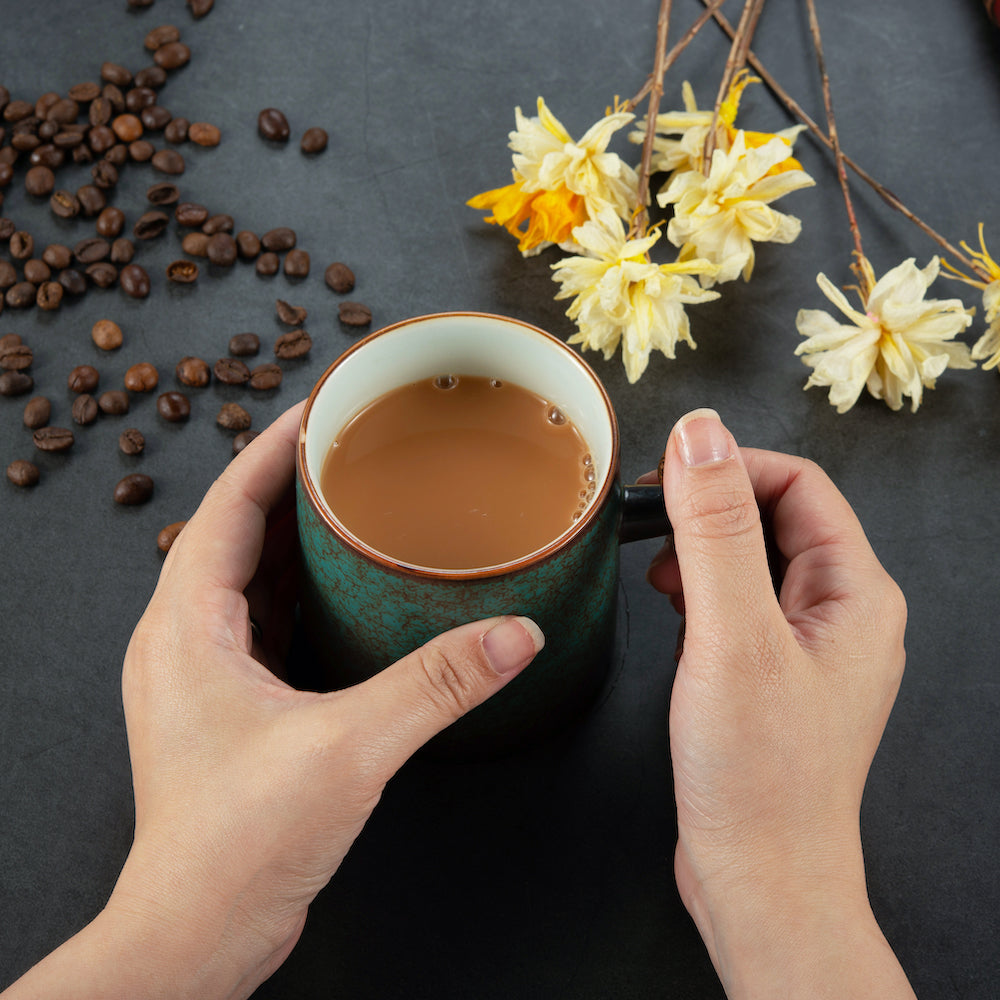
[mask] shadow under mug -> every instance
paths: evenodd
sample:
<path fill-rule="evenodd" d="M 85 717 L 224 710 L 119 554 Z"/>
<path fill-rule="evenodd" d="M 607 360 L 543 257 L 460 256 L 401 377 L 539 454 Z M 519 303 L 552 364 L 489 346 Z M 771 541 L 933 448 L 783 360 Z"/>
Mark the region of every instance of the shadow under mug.
<path fill-rule="evenodd" d="M 504 614 L 527 615 L 540 625 L 547 642 L 532 664 L 497 694 L 436 737 L 430 749 L 464 757 L 505 753 L 562 729 L 591 705 L 604 683 L 614 653 L 620 543 L 669 533 L 660 486 L 621 486 L 619 478 L 619 432 L 608 393 L 587 363 L 562 341 L 536 327 L 514 319 L 482 313 L 437 313 L 406 320 L 372 333 L 342 354 L 325 372 L 309 395 L 301 422 L 297 451 L 297 514 L 303 561 L 302 616 L 307 635 L 320 664 L 322 687 L 336 690 L 363 681 L 440 633 L 465 622 Z M 343 525 L 325 499 L 320 486 L 323 463 L 338 432 L 364 407 L 393 388 L 445 374 L 492 377 L 516 383 L 561 408 L 590 447 L 597 489 L 581 517 L 558 537 L 534 553 L 502 565 L 461 571 L 406 564 L 372 548 Z"/>

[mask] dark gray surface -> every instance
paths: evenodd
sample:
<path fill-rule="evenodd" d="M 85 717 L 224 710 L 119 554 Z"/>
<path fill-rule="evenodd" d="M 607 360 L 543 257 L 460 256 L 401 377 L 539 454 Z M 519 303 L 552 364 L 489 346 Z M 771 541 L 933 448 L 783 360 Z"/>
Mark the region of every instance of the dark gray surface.
<path fill-rule="evenodd" d="M 143 35 L 159 23 L 178 23 L 194 57 L 163 89 L 160 101 L 175 113 L 220 124 L 224 143 L 214 151 L 185 147 L 184 196 L 235 215 L 238 229 L 293 225 L 314 263 L 308 280 L 260 279 L 244 264 L 185 288 L 167 288 L 162 267 L 180 253 L 174 232 L 141 251 L 155 284 L 146 302 L 99 290 L 54 314 L 3 312 L 0 331 L 20 333 L 36 350 L 36 386 L 55 401 L 54 424 L 69 421 L 65 377 L 74 363 L 97 363 L 107 388 L 136 360 L 156 362 L 168 387 L 180 355 L 222 356 L 230 334 L 252 329 L 274 342 L 276 296 L 310 308 L 311 360 L 289 367 L 282 389 L 249 405 L 258 428 L 306 393 L 325 365 L 355 338 L 341 329 L 321 270 L 335 258 L 351 263 L 378 325 L 437 309 L 478 309 L 515 315 L 567 337 L 572 331 L 549 276 L 553 252 L 523 262 L 510 238 L 463 204 L 473 193 L 508 182 L 514 105 L 531 114 L 537 94 L 579 136 L 615 97 L 635 94 L 651 67 L 656 2 L 320 2 L 220 2 L 197 23 L 179 0 L 132 12 L 122 0 L 81 9 L 65 0 L 2 1 L 0 82 L 25 99 L 95 78 L 103 59 L 144 66 Z M 996 932 L 998 791 L 995 538 L 1000 530 L 1000 384 L 994 372 L 947 372 L 915 416 L 867 399 L 838 417 L 794 354 L 796 310 L 828 305 L 814 283 L 819 270 L 845 284 L 851 244 L 829 157 L 805 137 L 796 150 L 819 184 L 783 202 L 805 225 L 794 247 L 761 247 L 753 281 L 726 286 L 723 300 L 691 311 L 697 352 L 681 347 L 674 363 L 655 356 L 639 385 L 628 386 L 620 362 L 591 357 L 620 411 L 625 477 L 653 468 L 673 420 L 694 405 L 716 406 L 742 443 L 800 453 L 822 463 L 854 504 L 881 558 L 908 595 L 908 670 L 871 778 L 862 821 L 875 911 L 921 996 L 993 998 L 1000 973 Z M 673 821 L 665 723 L 677 616 L 642 580 L 654 543 L 635 543 L 622 554 L 628 649 L 600 705 L 579 728 L 551 745 L 489 766 L 415 762 L 398 777 L 338 875 L 314 906 L 301 944 L 259 997 L 719 997 L 722 989 L 672 886 Z M 43 483 L 29 493 L 0 481 L 0 983 L 10 981 L 89 919 L 106 899 L 130 843 L 132 806 L 118 683 L 122 653 L 159 572 L 155 536 L 161 525 L 188 515 L 229 456 L 229 435 L 213 425 L 220 402 L 248 394 L 215 386 L 197 393 L 188 426 L 164 426 L 149 399 L 136 400 L 131 415 L 81 429 L 71 455 L 42 458 Z M 839 0 L 819 7 L 844 149 L 950 238 L 973 240 L 980 219 L 1000 254 L 995 195 L 1000 146 L 997 39 L 977 0 Z M 817 119 L 823 114 L 801 3 L 771 0 L 754 49 Z M 858 184 L 853 187 L 867 252 L 879 274 L 909 255 L 923 265 L 937 247 Z M 678 107 L 680 82 L 689 77 L 703 105 L 713 98 L 726 51 L 721 33 L 709 27 L 668 77 L 664 107 Z M 20 172 L 3 210 L 44 242 L 82 239 L 90 227 L 59 224 L 20 192 Z M 20 400 L 0 399 L 0 458 L 31 457 Z M 154 475 L 158 493 L 146 508 L 121 510 L 110 501 L 115 481 L 135 467 Z M 745 93 L 743 124 L 768 130 L 790 122 L 760 86 Z M 275 149 L 256 137 L 256 111 L 280 106 L 291 118 L 294 143 Z M 135 221 L 154 173 L 140 166 L 127 171 L 115 199 Z M 88 338 L 92 322 L 107 315 L 124 326 L 126 346 L 102 356 Z M 149 452 L 136 463 L 118 454 L 114 441 L 127 423 L 147 431 Z M 314 123 L 330 130 L 330 148 L 318 158 L 302 157 L 294 140 Z M 676 37 L 701 7 L 695 0 L 676 0 Z M 931 295 L 948 298 L 965 290 L 940 280 Z M 982 332 L 981 306 L 968 342 Z"/>

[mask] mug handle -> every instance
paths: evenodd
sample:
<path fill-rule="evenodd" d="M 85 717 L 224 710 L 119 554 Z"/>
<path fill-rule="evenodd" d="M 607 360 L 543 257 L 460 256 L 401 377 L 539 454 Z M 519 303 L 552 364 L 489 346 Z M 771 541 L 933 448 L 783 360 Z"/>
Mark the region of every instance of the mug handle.
<path fill-rule="evenodd" d="M 618 537 L 620 543 L 624 543 L 669 535 L 673 533 L 665 512 L 662 486 L 658 484 L 649 485 L 641 484 L 632 484 L 623 486 L 623 505 Z"/>

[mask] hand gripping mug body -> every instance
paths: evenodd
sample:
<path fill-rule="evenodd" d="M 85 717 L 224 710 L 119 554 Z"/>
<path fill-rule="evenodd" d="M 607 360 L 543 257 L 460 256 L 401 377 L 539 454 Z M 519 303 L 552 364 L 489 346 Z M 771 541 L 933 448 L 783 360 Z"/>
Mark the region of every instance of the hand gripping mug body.
<path fill-rule="evenodd" d="M 587 363 L 560 340 L 527 323 L 483 313 L 441 313 L 403 321 L 370 334 L 332 363 L 311 392 L 302 418 L 297 453 L 297 512 L 303 560 L 302 614 L 307 635 L 322 664 L 324 686 L 337 689 L 363 680 L 449 628 L 498 614 L 531 616 L 543 630 L 547 643 L 530 666 L 501 691 L 435 738 L 437 750 L 472 755 L 510 750 L 561 729 L 590 705 L 604 682 L 614 654 L 620 542 L 667 533 L 660 488 L 620 486 L 618 425 L 606 391 Z"/>

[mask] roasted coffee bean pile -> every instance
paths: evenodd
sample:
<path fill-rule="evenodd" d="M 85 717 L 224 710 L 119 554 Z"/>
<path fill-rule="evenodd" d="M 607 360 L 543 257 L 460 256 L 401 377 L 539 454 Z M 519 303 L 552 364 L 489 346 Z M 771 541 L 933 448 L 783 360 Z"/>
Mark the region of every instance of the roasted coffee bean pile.
<path fill-rule="evenodd" d="M 178 183 L 187 166 L 181 148 L 186 143 L 208 148 L 218 146 L 224 137 L 218 126 L 171 113 L 159 100 L 170 75 L 189 63 L 192 53 L 175 25 L 162 25 L 147 32 L 144 42 L 153 63 L 135 72 L 116 62 L 103 62 L 96 80 L 75 84 L 64 94 L 52 91 L 28 102 L 0 83 L 0 308 L 56 310 L 94 289 L 118 288 L 128 298 L 146 299 L 155 283 L 137 258 L 145 245 L 177 233 L 184 256 L 166 266 L 167 283 L 190 284 L 198 281 L 206 261 L 210 275 L 245 260 L 264 278 L 282 272 L 291 280 L 308 278 L 312 261 L 293 228 L 281 225 L 261 234 L 238 228 L 232 215 L 210 209 L 182 191 Z M 203 388 L 214 380 L 259 394 L 279 389 L 283 376 L 282 364 L 308 357 L 313 341 L 304 327 L 306 310 L 279 298 L 276 315 L 289 329 L 274 340 L 274 361 L 247 363 L 261 351 L 260 337 L 249 332 L 233 335 L 225 355 L 213 361 L 182 355 L 173 374 L 180 388 L 160 391 L 155 408 L 162 423 L 183 424 L 192 414 L 188 391 Z M 33 351 L 17 334 L 0 335 L 0 397 L 30 396 L 23 409 L 23 423 L 38 451 L 69 452 L 76 439 L 71 426 L 54 426 L 52 399 L 34 394 Z M 156 392 L 161 376 L 152 362 L 138 359 L 125 372 L 122 388 L 100 388 L 100 372 L 92 365 L 79 365 L 66 374 L 72 402 L 61 422 L 80 428 L 128 414 L 133 394 Z M 45 207 L 59 219 L 93 226 L 73 244 L 37 242 L 29 228 L 2 214 L 7 199 L 9 216 L 20 175 L 28 212 Z M 148 164 L 164 177 L 146 188 L 146 204 L 130 218 L 124 207 L 113 203 L 122 174 L 134 164 Z M 237 454 L 256 436 L 249 411 L 237 403 L 225 403 L 216 418 L 217 425 L 235 432 L 231 453 Z M 286 143 L 293 134 L 285 113 L 269 107 L 258 114 L 257 131 L 266 142 Z M 154 491 L 150 477 L 136 473 L 119 482 L 112 493 L 117 504 L 147 503 Z M 127 341 L 117 321 L 102 318 L 91 329 L 92 342 L 100 351 L 117 351 Z M 38 465 L 20 456 L 7 464 L 7 479 L 18 487 L 32 487 L 41 480 Z M 355 276 L 346 263 L 334 262 L 324 269 L 325 284 L 340 297 L 354 290 Z M 339 323 L 346 328 L 363 328 L 372 322 L 371 309 L 359 302 L 341 301 L 338 306 Z M 300 135 L 300 152 L 313 156 L 326 150 L 330 138 L 324 129 L 311 125 Z M 128 455 L 142 455 L 147 440 L 141 429 L 129 426 L 119 435 L 119 448 Z M 184 522 L 177 522 L 162 531 L 157 544 L 165 552 Z M 212 0 L 186 0 L 195 19 L 212 10 Z M 68 173 L 89 166 L 90 180 L 80 186 L 65 181 Z M 130 7 L 149 7 L 154 0 L 128 0 Z"/>

